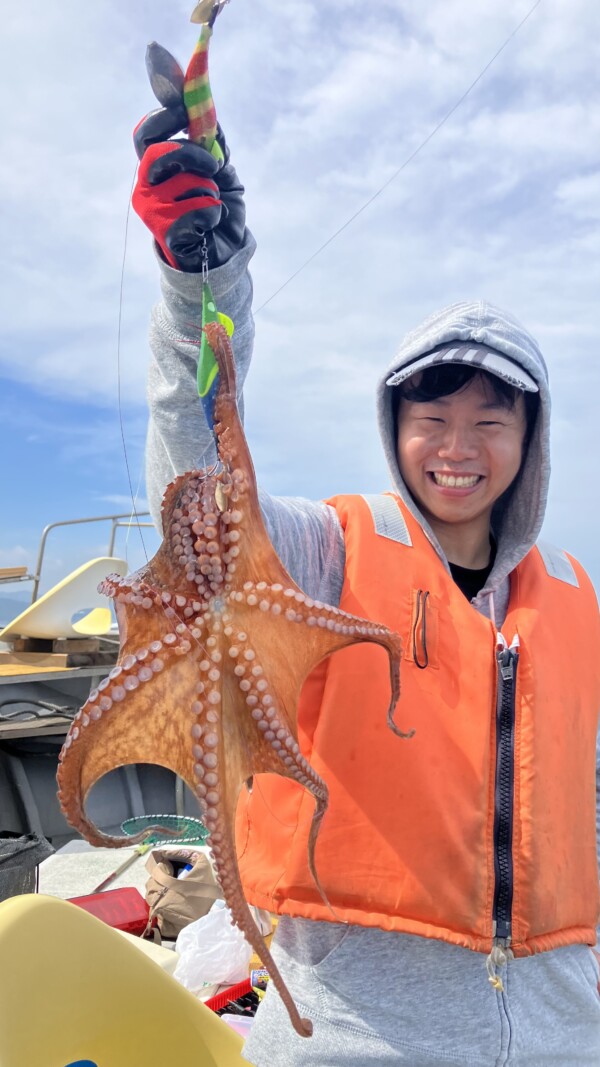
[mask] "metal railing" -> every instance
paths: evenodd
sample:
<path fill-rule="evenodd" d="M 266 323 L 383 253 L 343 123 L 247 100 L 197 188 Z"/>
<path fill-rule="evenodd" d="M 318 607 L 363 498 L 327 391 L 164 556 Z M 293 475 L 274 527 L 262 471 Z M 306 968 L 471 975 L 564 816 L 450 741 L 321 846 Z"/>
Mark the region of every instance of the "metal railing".
<path fill-rule="evenodd" d="M 114 551 L 116 532 L 119 527 L 134 527 L 138 528 L 155 526 L 152 522 L 139 522 L 140 518 L 149 515 L 148 511 L 136 513 L 136 518 L 132 520 L 131 513 L 98 516 L 80 519 L 68 520 L 52 523 L 45 527 L 42 533 L 34 575 L 30 576 L 34 583 L 32 591 L 32 604 L 37 600 L 40 584 L 43 560 L 48 536 L 52 530 L 60 527 L 98 522 L 111 522 L 111 532 L 107 552 L 107 556 L 112 556 Z"/>

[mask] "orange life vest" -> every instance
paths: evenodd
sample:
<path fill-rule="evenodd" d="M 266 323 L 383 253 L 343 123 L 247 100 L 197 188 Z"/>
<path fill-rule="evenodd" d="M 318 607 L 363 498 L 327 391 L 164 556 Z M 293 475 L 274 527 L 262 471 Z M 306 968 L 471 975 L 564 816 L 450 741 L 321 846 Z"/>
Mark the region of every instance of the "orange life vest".
<path fill-rule="evenodd" d="M 340 608 L 383 623 L 402 636 L 401 696 L 394 717 L 399 727 L 417 731 L 409 741 L 395 736 L 385 722 L 390 688 L 385 651 L 368 643 L 338 652 L 313 671 L 304 686 L 299 711 L 299 740 L 303 753 L 329 786 L 329 803 L 316 844 L 316 868 L 335 915 L 322 900 L 307 866 L 307 843 L 313 808 L 312 797 L 295 783 L 272 775 L 257 776 L 252 793 L 242 796 L 238 810 L 237 839 L 240 868 L 247 899 L 271 912 L 376 927 L 441 939 L 488 954 L 493 944 L 498 851 L 494 828 L 500 785 L 497 781 L 497 628 L 467 602 L 415 520 L 396 498 L 386 495 L 375 519 L 367 498 L 352 496 L 332 499 L 345 534 L 346 566 Z M 595 750 L 600 700 L 600 630 L 595 593 L 580 564 L 556 550 L 549 553 L 535 546 L 512 574 L 510 602 L 502 630 L 509 644 L 516 633 L 519 641 L 510 790 L 511 948 L 517 957 L 575 942 L 594 943 L 600 903 L 595 836 Z"/>

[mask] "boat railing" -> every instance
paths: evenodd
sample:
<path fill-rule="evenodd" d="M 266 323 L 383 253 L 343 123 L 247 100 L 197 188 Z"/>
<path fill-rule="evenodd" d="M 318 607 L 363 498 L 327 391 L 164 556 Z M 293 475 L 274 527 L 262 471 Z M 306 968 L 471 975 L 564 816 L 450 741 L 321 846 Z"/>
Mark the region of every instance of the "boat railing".
<path fill-rule="evenodd" d="M 50 532 L 60 527 L 101 522 L 111 522 L 111 529 L 107 552 L 107 556 L 113 556 L 117 530 L 122 527 L 134 528 L 153 527 L 152 521 L 139 521 L 144 517 L 150 515 L 148 511 L 137 512 L 132 516 L 131 512 L 59 521 L 47 525 L 42 532 L 34 574 L 27 577 L 33 581 L 31 604 L 37 601 L 47 540 Z"/>

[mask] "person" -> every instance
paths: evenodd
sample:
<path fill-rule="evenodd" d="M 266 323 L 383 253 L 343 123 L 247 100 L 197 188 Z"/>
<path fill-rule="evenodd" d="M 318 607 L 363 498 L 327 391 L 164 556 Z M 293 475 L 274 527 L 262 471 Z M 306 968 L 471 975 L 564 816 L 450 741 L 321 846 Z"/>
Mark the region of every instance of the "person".
<path fill-rule="evenodd" d="M 597 604 L 590 581 L 573 557 L 538 540 L 548 492 L 550 398 L 546 366 L 535 340 L 512 316 L 486 303 L 466 301 L 441 310 L 407 336 L 378 386 L 378 421 L 393 486 L 391 494 L 339 497 L 325 503 L 259 494 L 265 523 L 283 564 L 306 595 L 384 623 L 402 636 L 401 696 L 395 720 L 416 732 L 410 740 L 393 737 L 384 720 L 390 685 L 382 651 L 363 644 L 332 656 L 304 693 L 298 715 L 300 746 L 330 787 L 330 805 L 317 844 L 316 863 L 337 920 L 323 903 L 307 870 L 306 849 L 312 805 L 292 783 L 269 775 L 239 807 L 240 867 L 248 900 L 280 915 L 272 951 L 300 1011 L 315 1024 L 310 1040 L 295 1035 L 276 991 L 269 988 L 243 1052 L 258 1067 L 361 1067 L 386 1064 L 536 1067 L 600 1063 L 599 966 L 593 951 L 599 901 L 595 824 L 599 673 Z M 195 392 L 196 349 L 180 338 L 198 339 L 201 258 L 206 254 L 217 307 L 233 319 L 240 406 L 253 345 L 252 286 L 248 266 L 256 245 L 246 225 L 242 189 L 224 141 L 225 164 L 220 168 L 200 146 L 172 138 L 187 125 L 183 111 L 172 108 L 148 115 L 134 135 L 141 160 L 133 204 L 154 235 L 164 295 L 152 315 L 147 478 L 150 506 L 159 530 L 162 492 L 175 475 L 213 462 L 213 444 Z"/>

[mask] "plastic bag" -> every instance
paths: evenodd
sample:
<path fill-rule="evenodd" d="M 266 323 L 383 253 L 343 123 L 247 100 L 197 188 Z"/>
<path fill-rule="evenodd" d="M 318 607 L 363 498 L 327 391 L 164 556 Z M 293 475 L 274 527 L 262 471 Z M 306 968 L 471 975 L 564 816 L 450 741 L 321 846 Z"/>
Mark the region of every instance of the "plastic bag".
<path fill-rule="evenodd" d="M 233 985 L 248 977 L 249 965 L 253 950 L 238 927 L 232 924 L 230 912 L 223 900 L 217 899 L 208 913 L 190 924 L 178 935 L 175 948 L 180 957 L 173 976 L 195 995 L 206 985 Z"/>

